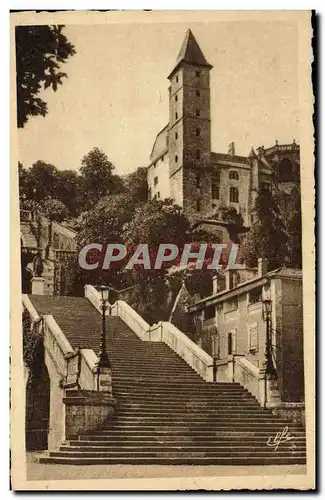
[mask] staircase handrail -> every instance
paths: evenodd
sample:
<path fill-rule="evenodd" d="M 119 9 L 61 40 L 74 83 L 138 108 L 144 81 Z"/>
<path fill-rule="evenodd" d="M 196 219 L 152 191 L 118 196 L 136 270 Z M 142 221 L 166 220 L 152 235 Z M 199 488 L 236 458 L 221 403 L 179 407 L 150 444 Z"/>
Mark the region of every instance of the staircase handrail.
<path fill-rule="evenodd" d="M 41 319 L 33 305 L 29 298 L 27 294 L 22 294 L 22 303 L 23 307 L 27 310 L 30 316 L 31 322 L 34 323 L 38 322 Z"/>
<path fill-rule="evenodd" d="M 129 328 L 133 331 L 143 340 L 148 340 L 148 332 L 151 326 L 126 302 L 122 300 L 117 300 L 112 306 L 112 314 L 117 316 L 121 318 L 125 322 Z"/>
<path fill-rule="evenodd" d="M 32 324 L 42 320 L 42 326 L 44 338 L 44 345 L 61 378 L 63 384 L 71 384 L 80 386 L 81 389 L 91 390 L 95 390 L 95 378 L 96 366 L 98 359 L 93 350 L 87 349 L 74 350 L 68 340 L 52 315 L 46 315 L 40 316 L 36 310 L 27 294 L 22 294 L 22 300 L 23 308 L 27 310 L 30 316 Z"/>
<path fill-rule="evenodd" d="M 174 350 L 182 358 L 200 375 L 207 381 L 212 381 L 213 377 L 213 360 L 211 356 L 202 349 L 173 324 L 169 322 L 161 322 L 161 340 Z"/>
<path fill-rule="evenodd" d="M 170 322 L 161 322 L 151 327 L 128 303 L 122 300 L 118 300 L 108 308 L 108 313 L 121 318 L 125 323 L 141 340 L 148 341 L 161 341 L 165 343 L 181 357 L 198 373 L 207 381 L 213 381 L 213 358 L 196 344 L 187 336 Z M 101 313 L 100 303 L 101 303 L 100 293 L 91 285 L 85 285 L 85 295 L 96 308 Z"/>

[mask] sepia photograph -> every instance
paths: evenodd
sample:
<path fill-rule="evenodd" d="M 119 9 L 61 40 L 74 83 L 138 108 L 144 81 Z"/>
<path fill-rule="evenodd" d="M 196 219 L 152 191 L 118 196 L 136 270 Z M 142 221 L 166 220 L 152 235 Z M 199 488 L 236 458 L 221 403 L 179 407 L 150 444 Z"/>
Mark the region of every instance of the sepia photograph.
<path fill-rule="evenodd" d="M 207 11 L 33 12 L 11 12 L 11 324 L 11 477 L 13 490 L 103 489 L 124 490 L 314 489 L 315 450 L 314 309 L 315 305 L 313 88 L 312 81 L 312 11 Z"/>

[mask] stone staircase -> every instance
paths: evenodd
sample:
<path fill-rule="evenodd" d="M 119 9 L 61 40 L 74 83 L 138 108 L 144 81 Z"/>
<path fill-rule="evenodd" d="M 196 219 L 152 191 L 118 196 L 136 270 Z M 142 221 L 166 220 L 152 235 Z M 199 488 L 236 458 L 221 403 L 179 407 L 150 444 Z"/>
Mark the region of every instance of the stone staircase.
<path fill-rule="evenodd" d="M 304 464 L 306 460 L 305 432 L 303 428 L 289 423 L 273 415 L 269 409 L 261 408 L 255 399 L 238 383 L 207 383 L 189 367 L 185 362 L 164 343 L 142 341 L 117 317 L 107 318 L 109 355 L 112 362 L 113 376 L 113 394 L 117 402 L 116 416 L 99 429 L 63 443 L 59 450 L 41 458 L 41 462 L 79 465 L 98 464 L 240 465 Z M 29 296 L 38 314 L 52 314 L 73 347 L 89 347 L 98 353 L 100 336 L 101 316 L 87 299 L 70 297 Z M 277 449 L 267 445 L 268 440 L 283 430 L 287 425 L 292 439 L 280 443 Z M 77 391 L 69 390 L 70 396 L 77 395 Z"/>

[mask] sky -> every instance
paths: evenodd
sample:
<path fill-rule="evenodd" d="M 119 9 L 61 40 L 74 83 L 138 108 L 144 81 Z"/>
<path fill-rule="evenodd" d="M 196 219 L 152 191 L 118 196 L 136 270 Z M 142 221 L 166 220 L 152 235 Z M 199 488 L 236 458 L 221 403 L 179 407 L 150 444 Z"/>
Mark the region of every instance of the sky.
<path fill-rule="evenodd" d="M 213 65 L 210 75 L 211 95 L 211 151 L 226 153 L 230 142 L 235 141 L 236 154 L 247 156 L 252 146 L 272 146 L 277 138 L 280 144 L 292 143 L 293 139 L 299 142 L 298 49 L 297 27 L 295 23 L 275 21 L 218 22 L 134 24 L 66 25 L 64 32 L 78 53 L 66 62 L 62 69 L 69 74 L 55 93 L 49 88 L 40 95 L 48 102 L 48 116 L 31 118 L 23 129 L 18 130 L 18 145 L 19 159 L 26 168 L 38 160 L 53 164 L 60 170 L 79 168 L 83 156 L 96 146 L 103 149 L 115 167 L 115 173 L 122 175 L 149 164 L 149 156 L 156 134 L 168 123 L 168 74 L 173 67 L 187 29 L 191 29 L 209 63 Z"/>

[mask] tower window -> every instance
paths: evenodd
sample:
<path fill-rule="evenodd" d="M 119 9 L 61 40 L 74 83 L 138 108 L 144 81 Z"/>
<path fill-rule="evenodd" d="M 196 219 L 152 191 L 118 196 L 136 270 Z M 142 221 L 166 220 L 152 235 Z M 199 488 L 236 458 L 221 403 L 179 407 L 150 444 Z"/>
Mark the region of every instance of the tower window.
<path fill-rule="evenodd" d="M 196 211 L 199 212 L 200 212 L 200 200 L 197 200 L 196 203 Z"/>
<path fill-rule="evenodd" d="M 196 136 L 200 136 L 200 128 L 196 128 Z"/>
<path fill-rule="evenodd" d="M 200 77 L 200 71 L 196 71 L 196 73 L 195 71 L 196 77 Z"/>
<path fill-rule="evenodd" d="M 220 198 L 220 189 L 218 185 L 216 183 L 212 182 L 211 191 L 211 195 L 212 199 L 219 200 Z"/>
<path fill-rule="evenodd" d="M 198 148 L 196 151 L 196 158 L 199 160 L 201 156 L 200 150 Z"/>
<path fill-rule="evenodd" d="M 196 108 L 196 116 L 200 116 L 200 112 L 199 108 Z"/>
<path fill-rule="evenodd" d="M 214 171 L 213 174 L 213 181 L 217 183 L 220 183 L 220 171 L 218 170 L 216 171 Z"/>
<path fill-rule="evenodd" d="M 154 185 L 157 185 L 158 183 L 158 178 L 156 175 L 154 178 Z"/>
<path fill-rule="evenodd" d="M 175 116 L 176 121 L 178 118 L 178 113 L 176 111 Z"/>
<path fill-rule="evenodd" d="M 235 180 L 239 180 L 239 176 L 237 172 L 235 171 L 230 171 L 229 174 L 229 179 Z"/>
<path fill-rule="evenodd" d="M 176 103 L 178 100 L 178 96 L 176 94 L 175 99 Z"/>
<path fill-rule="evenodd" d="M 239 197 L 238 189 L 235 187 L 231 187 L 229 192 L 230 198 L 230 202 L 237 203 L 238 203 Z"/>
<path fill-rule="evenodd" d="M 160 199 L 160 191 L 158 191 L 157 194 L 157 199 Z"/>
<path fill-rule="evenodd" d="M 200 91 L 198 88 L 196 91 L 196 96 L 200 96 Z"/>
<path fill-rule="evenodd" d="M 179 162 L 178 161 L 178 157 L 179 156 L 175 155 L 175 163 Z"/>
<path fill-rule="evenodd" d="M 179 133 L 175 132 L 175 137 L 176 141 L 178 138 L 178 134 Z"/>
<path fill-rule="evenodd" d="M 178 83 L 178 80 L 179 82 L 178 76 L 176 76 L 176 83 Z"/>

